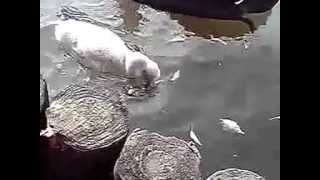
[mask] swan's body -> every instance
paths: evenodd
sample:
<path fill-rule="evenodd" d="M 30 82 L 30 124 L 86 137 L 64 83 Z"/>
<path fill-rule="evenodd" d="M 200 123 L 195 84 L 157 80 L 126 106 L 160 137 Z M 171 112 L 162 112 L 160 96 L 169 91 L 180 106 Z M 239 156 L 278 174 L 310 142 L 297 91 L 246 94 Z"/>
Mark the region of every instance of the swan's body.
<path fill-rule="evenodd" d="M 123 40 L 116 34 L 106 28 L 103 28 L 86 22 L 82 22 L 74 20 L 67 20 L 65 21 L 58 21 L 55 30 L 56 39 L 61 42 L 64 47 L 75 51 L 81 58 L 79 59 L 81 64 L 92 69 L 103 72 L 108 72 L 125 75 L 135 78 L 144 76 L 146 75 L 148 79 L 153 81 L 160 78 L 160 70 L 157 64 L 144 55 L 138 52 L 133 52 L 127 48 Z"/>

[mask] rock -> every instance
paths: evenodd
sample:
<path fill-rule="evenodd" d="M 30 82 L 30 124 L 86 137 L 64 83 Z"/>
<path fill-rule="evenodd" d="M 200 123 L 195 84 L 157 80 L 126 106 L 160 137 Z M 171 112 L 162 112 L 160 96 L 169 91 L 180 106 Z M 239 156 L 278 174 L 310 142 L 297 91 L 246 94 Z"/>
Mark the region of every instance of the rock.
<path fill-rule="evenodd" d="M 46 110 L 49 106 L 49 100 L 48 93 L 47 84 L 45 80 L 42 76 L 40 73 L 40 132 L 41 130 L 46 128 L 46 122 L 47 124 L 45 112 Z"/>
<path fill-rule="evenodd" d="M 55 97 L 47 111 L 48 125 L 53 129 L 55 136 L 49 139 L 46 146 L 42 147 L 47 159 L 43 160 L 42 166 L 46 167 L 47 171 L 45 176 L 47 180 L 93 180 L 112 179 L 113 175 L 113 168 L 116 160 L 120 153 L 128 133 L 128 113 L 126 96 L 123 92 L 123 83 L 125 82 L 115 78 L 111 78 L 103 80 L 91 80 L 88 82 L 83 82 L 71 84 L 63 90 Z"/>
<path fill-rule="evenodd" d="M 124 138 L 128 132 L 128 124 L 127 126 L 128 114 L 126 96 L 120 83 L 115 82 L 108 85 L 92 81 L 88 81 L 70 85 L 57 95 L 55 99 L 47 110 L 48 123 L 53 129 L 55 133 L 64 136 L 64 143 L 74 149 L 81 151 L 88 151 L 107 147 Z"/>
<path fill-rule="evenodd" d="M 227 169 L 219 171 L 216 172 L 207 178 L 206 180 L 265 180 L 265 178 L 253 172 L 246 170 L 239 169 L 235 168 L 231 168 Z"/>
<path fill-rule="evenodd" d="M 199 168 L 201 156 L 194 144 L 188 143 L 175 137 L 166 137 L 159 134 L 150 132 L 146 130 L 135 129 L 128 137 L 114 168 L 115 179 L 129 180 L 168 179 L 173 179 L 177 180 L 182 179 L 188 179 L 201 180 L 201 174 Z"/>

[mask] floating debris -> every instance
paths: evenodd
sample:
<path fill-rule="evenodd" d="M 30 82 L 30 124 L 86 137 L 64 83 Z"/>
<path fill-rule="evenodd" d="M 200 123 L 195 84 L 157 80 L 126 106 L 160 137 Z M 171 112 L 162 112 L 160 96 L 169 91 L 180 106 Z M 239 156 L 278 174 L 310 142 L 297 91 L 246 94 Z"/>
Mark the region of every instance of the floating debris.
<path fill-rule="evenodd" d="M 173 38 L 167 41 L 171 43 L 179 42 L 183 42 L 187 39 L 186 38 L 181 36 L 178 36 Z"/>
<path fill-rule="evenodd" d="M 244 3 L 244 0 L 240 0 L 233 3 L 237 5 L 238 5 L 242 3 L 243 1 Z"/>
<path fill-rule="evenodd" d="M 85 82 L 89 82 L 90 81 L 90 77 L 87 77 L 83 79 Z"/>
<path fill-rule="evenodd" d="M 218 62 L 217 60 L 217 64 L 219 67 L 223 66 L 223 63 L 220 59 Z"/>
<path fill-rule="evenodd" d="M 234 157 L 236 158 L 240 156 L 237 154 L 233 154 L 233 158 Z"/>
<path fill-rule="evenodd" d="M 185 31 L 184 34 L 189 37 L 197 35 L 196 34 L 196 33 L 189 31 Z"/>
<path fill-rule="evenodd" d="M 234 40 L 243 40 L 244 38 L 244 36 L 238 36 L 240 37 L 235 37 Z"/>
<path fill-rule="evenodd" d="M 133 95 L 134 93 L 134 89 L 129 89 L 127 93 L 129 95 Z"/>
<path fill-rule="evenodd" d="M 199 139 L 196 135 L 194 131 L 193 130 L 193 123 L 191 123 L 190 127 L 190 131 L 189 135 L 191 139 L 199 145 L 202 146 L 202 144 Z"/>
<path fill-rule="evenodd" d="M 172 82 L 177 80 L 180 76 L 180 70 L 178 70 L 174 73 L 173 74 L 169 80 L 170 81 Z"/>
<path fill-rule="evenodd" d="M 63 65 L 60 63 L 58 64 L 56 64 L 56 68 L 58 69 L 62 69 Z"/>
<path fill-rule="evenodd" d="M 40 131 L 40 136 L 42 136 L 48 138 L 52 137 L 55 133 L 54 132 L 52 128 L 51 127 L 47 127 L 46 129 Z"/>
<path fill-rule="evenodd" d="M 237 124 L 238 123 L 229 119 L 220 119 L 221 122 L 220 122 L 224 131 L 227 131 L 231 133 L 245 134 L 241 129 L 239 125 Z"/>
<path fill-rule="evenodd" d="M 270 120 L 280 120 L 280 115 L 269 119 Z"/>
<path fill-rule="evenodd" d="M 215 41 L 219 42 L 224 45 L 227 45 L 227 43 L 221 39 L 220 38 L 216 38 L 212 35 L 210 35 L 210 39 L 211 41 Z"/>
<path fill-rule="evenodd" d="M 107 3 L 104 1 L 102 1 L 98 3 L 88 3 L 82 2 L 82 6 L 83 5 L 91 7 L 96 7 L 103 6 Z"/>
<path fill-rule="evenodd" d="M 244 49 L 248 49 L 249 48 L 249 44 L 251 44 L 246 40 L 244 40 L 243 43 Z"/>
<path fill-rule="evenodd" d="M 219 38 L 222 40 L 225 41 L 233 41 L 234 39 L 234 38 L 223 36 Z"/>
<path fill-rule="evenodd" d="M 158 85 L 166 81 L 162 79 L 155 81 L 155 85 Z"/>
<path fill-rule="evenodd" d="M 149 34 L 138 31 L 133 31 L 132 34 L 139 37 L 145 37 L 143 38 L 150 37 L 150 35 Z"/>

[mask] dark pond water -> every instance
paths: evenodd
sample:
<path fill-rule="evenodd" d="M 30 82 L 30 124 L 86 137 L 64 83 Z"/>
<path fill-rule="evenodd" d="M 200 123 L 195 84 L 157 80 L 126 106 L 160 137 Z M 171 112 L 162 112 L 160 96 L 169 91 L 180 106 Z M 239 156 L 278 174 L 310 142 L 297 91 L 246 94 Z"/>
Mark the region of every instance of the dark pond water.
<path fill-rule="evenodd" d="M 132 104 L 130 110 L 133 115 L 131 123 L 132 127 L 141 127 L 159 132 L 166 135 L 174 135 L 189 141 L 189 123 L 193 122 L 195 131 L 203 144 L 200 148 L 203 160 L 201 166 L 204 178 L 214 172 L 225 168 L 234 167 L 251 170 L 260 174 L 271 180 L 280 180 L 280 121 L 270 121 L 269 118 L 280 115 L 280 2 L 272 10 L 264 13 L 248 15 L 258 28 L 253 34 L 249 34 L 249 28 L 243 22 L 209 19 L 204 19 L 154 10 L 147 6 L 138 4 L 130 0 L 90 0 L 74 1 L 64 0 L 60 1 L 48 0 L 40 0 L 40 70 L 48 81 L 50 97 L 54 96 L 58 91 L 72 82 L 86 78 L 84 71 L 73 61 L 66 59 L 58 49 L 53 35 L 54 29 L 52 25 L 47 26 L 48 22 L 56 19 L 56 13 L 61 5 L 70 5 L 80 9 L 96 19 L 108 25 L 112 28 L 129 32 L 124 38 L 132 41 L 142 47 L 147 55 L 160 64 L 163 77 L 180 69 L 180 78 L 172 85 L 163 85 L 159 95 L 146 101 Z M 229 117 L 238 122 L 238 123 L 246 134 L 242 136 L 234 136 L 222 131 L 221 127 L 218 123 L 220 118 Z M 227 45 L 214 41 L 209 40 L 210 34 L 226 41 Z M 177 37 L 185 37 L 183 42 L 170 42 L 170 40 Z"/>

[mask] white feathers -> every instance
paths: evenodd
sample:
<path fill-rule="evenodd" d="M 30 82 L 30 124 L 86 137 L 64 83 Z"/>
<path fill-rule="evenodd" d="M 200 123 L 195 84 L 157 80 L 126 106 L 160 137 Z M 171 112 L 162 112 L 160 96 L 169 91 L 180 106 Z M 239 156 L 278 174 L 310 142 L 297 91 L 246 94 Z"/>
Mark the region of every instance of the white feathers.
<path fill-rule="evenodd" d="M 202 144 L 199 139 L 196 135 L 194 131 L 193 130 L 193 124 L 191 123 L 190 127 L 190 131 L 189 135 L 191 139 L 199 145 L 202 146 Z"/>
<path fill-rule="evenodd" d="M 222 127 L 223 130 L 234 134 L 245 134 L 241 129 L 239 125 L 237 124 L 238 123 L 229 119 L 220 119 Z"/>
<path fill-rule="evenodd" d="M 73 50 L 81 57 L 79 60 L 81 64 L 97 71 L 108 72 L 124 75 L 128 75 L 129 70 L 140 76 L 144 71 L 150 76 L 150 80 L 154 80 L 160 77 L 160 69 L 156 63 L 140 53 L 129 50 L 122 39 L 116 34 L 106 28 L 100 27 L 86 22 L 82 22 L 74 20 L 68 20 L 64 21 L 60 21 L 56 23 L 55 34 L 56 39 L 62 43 L 64 48 Z M 135 64 L 139 64 L 141 61 L 144 66 L 134 66 Z"/>

